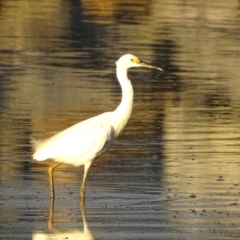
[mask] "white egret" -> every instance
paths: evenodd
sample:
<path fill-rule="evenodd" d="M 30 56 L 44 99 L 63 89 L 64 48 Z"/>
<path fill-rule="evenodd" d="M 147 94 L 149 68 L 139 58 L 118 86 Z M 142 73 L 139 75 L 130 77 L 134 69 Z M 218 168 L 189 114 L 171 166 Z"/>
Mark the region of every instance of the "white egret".
<path fill-rule="evenodd" d="M 107 112 L 83 121 L 74 125 L 59 133 L 47 139 L 33 142 L 35 152 L 33 155 L 33 159 L 40 161 L 51 159 L 56 163 L 48 169 L 51 191 L 51 197 L 54 198 L 54 189 L 53 172 L 56 167 L 64 163 L 76 166 L 84 166 L 84 174 L 80 192 L 83 199 L 85 198 L 85 184 L 88 172 L 93 160 L 99 157 L 112 145 L 114 141 L 124 128 L 132 112 L 133 100 L 134 93 L 131 82 L 127 76 L 127 69 L 133 67 L 143 67 L 157 69 L 163 71 L 161 68 L 153 66 L 142 61 L 134 55 L 126 54 L 121 57 L 116 63 L 116 72 L 122 91 L 122 97 L 120 105 L 112 112 Z"/>

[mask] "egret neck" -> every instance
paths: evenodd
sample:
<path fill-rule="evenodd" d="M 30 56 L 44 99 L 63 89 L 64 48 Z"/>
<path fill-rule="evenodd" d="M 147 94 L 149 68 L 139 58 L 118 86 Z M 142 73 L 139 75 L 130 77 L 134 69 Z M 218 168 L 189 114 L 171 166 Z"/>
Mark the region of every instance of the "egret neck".
<path fill-rule="evenodd" d="M 118 106 L 114 112 L 114 119 L 113 126 L 115 130 L 117 135 L 119 135 L 125 126 L 129 119 L 132 111 L 134 94 L 132 85 L 130 80 L 128 79 L 127 74 L 127 68 L 117 66 L 117 77 L 119 81 L 122 91 L 122 97 L 120 105 Z"/>

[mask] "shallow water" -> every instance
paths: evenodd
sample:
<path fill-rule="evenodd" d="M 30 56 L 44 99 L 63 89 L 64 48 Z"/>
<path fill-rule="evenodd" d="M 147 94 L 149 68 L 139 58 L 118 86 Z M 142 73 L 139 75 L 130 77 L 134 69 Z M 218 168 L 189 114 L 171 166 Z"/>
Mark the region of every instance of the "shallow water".
<path fill-rule="evenodd" d="M 137 1 L 62 1 L 54 0 L 50 1 L 2 0 L 0 6 L 0 117 L 1 121 L 0 156 L 0 239 L 60 239 L 64 238 L 99 239 L 240 239 L 239 223 L 240 169 L 239 152 L 240 130 L 240 91 L 238 85 L 240 77 L 240 8 L 239 1 L 183 1 L 179 0 Z M 92 165 L 88 176 L 85 208 L 81 210 L 79 190 L 82 179 L 82 168 L 73 168 L 69 166 L 61 166 L 55 171 L 56 197 L 53 210 L 51 203 L 47 170 L 48 162 L 39 163 L 32 160 L 30 141 L 32 136 L 38 139 L 45 138 L 79 121 L 115 108 L 122 97 L 115 75 L 115 61 L 124 53 L 131 53 L 166 70 L 163 74 L 154 70 L 134 69 L 128 72 L 134 86 L 135 94 L 134 108 L 130 121 L 114 146 Z M 48 223 L 52 217 L 53 224 Z"/>

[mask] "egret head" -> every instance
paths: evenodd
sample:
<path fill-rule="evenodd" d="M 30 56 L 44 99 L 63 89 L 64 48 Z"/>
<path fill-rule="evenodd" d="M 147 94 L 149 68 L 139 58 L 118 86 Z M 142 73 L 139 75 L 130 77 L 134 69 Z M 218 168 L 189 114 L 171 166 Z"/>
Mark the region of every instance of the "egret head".
<path fill-rule="evenodd" d="M 123 67 L 127 69 L 129 68 L 136 67 L 144 67 L 148 68 L 157 69 L 161 71 L 165 71 L 164 70 L 160 68 L 149 64 L 142 61 L 138 58 L 135 56 L 131 54 L 126 54 L 119 58 L 119 59 L 116 63 L 117 67 Z"/>

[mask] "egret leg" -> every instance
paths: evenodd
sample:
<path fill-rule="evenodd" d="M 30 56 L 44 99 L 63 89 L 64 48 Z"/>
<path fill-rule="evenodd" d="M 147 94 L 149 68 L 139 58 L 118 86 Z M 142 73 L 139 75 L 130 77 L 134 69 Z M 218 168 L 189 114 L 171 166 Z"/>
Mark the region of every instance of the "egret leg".
<path fill-rule="evenodd" d="M 55 199 L 51 198 L 50 208 L 48 209 L 50 209 L 49 216 L 48 224 L 48 228 L 51 230 L 53 226 L 53 219 L 54 205 L 54 200 Z"/>
<path fill-rule="evenodd" d="M 89 229 L 86 216 L 85 207 L 85 199 L 81 199 L 80 210 L 81 208 L 82 218 L 84 230 L 84 235 L 88 236 L 92 236 L 91 231 Z"/>
<path fill-rule="evenodd" d="M 54 189 L 54 185 L 53 172 L 56 167 L 62 164 L 63 163 L 58 163 L 54 165 L 49 167 L 48 171 L 49 175 L 50 184 L 51 190 L 51 197 L 54 198 L 55 196 Z"/>
<path fill-rule="evenodd" d="M 84 166 L 84 174 L 82 183 L 80 192 L 81 194 L 81 198 L 84 199 L 85 199 L 85 185 L 88 172 L 92 162 L 87 162 Z"/>

